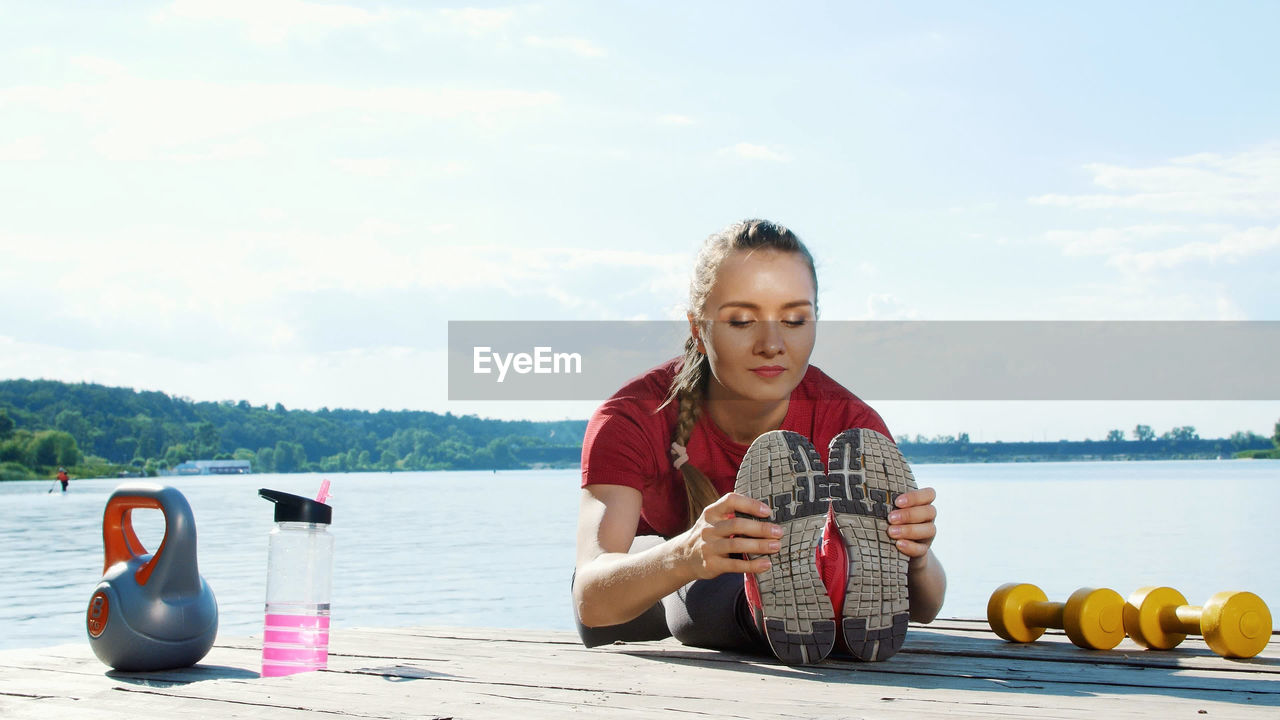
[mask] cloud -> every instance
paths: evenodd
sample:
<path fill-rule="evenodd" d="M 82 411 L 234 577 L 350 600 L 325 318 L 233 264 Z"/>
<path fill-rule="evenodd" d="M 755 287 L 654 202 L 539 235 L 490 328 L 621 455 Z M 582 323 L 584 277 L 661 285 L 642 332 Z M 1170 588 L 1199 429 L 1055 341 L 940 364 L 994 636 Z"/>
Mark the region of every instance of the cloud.
<path fill-rule="evenodd" d="M 656 122 L 660 125 L 669 126 L 690 126 L 695 124 L 695 120 L 688 116 L 677 114 L 666 114 L 657 118 Z"/>
<path fill-rule="evenodd" d="M 1085 231 L 1049 231 L 1044 236 L 1048 242 L 1060 246 L 1064 255 L 1070 257 L 1103 256 L 1108 265 L 1131 273 L 1142 273 L 1193 264 L 1233 263 L 1280 248 L 1280 227 L 1255 227 L 1240 229 L 1228 224 L 1174 225 L 1149 224 L 1114 228 L 1103 227 Z"/>
<path fill-rule="evenodd" d="M 353 4 L 310 2 L 303 0 L 176 0 L 153 15 L 153 20 L 160 23 L 220 23 L 240 27 L 245 38 L 256 44 L 268 46 L 280 45 L 295 40 L 317 41 L 337 32 L 352 31 L 374 31 L 459 32 L 473 36 L 485 35 L 506 27 L 517 15 L 512 9 L 463 8 L 427 10 L 379 7 L 372 9 Z"/>
<path fill-rule="evenodd" d="M 456 28 L 465 30 L 473 34 L 480 34 L 495 31 L 509 24 L 515 13 L 511 10 L 466 8 L 462 9 L 444 9 L 439 11 L 442 17 Z"/>
<path fill-rule="evenodd" d="M 735 145 L 721 149 L 720 154 L 731 155 L 750 160 L 761 160 L 773 162 L 789 162 L 792 158 L 788 153 L 765 146 L 741 142 Z"/>
<path fill-rule="evenodd" d="M 510 319 L 555 317 L 617 319 L 652 310 L 684 292 L 690 260 L 686 255 L 586 248 L 514 248 L 486 242 L 446 222 L 408 225 L 376 217 L 344 230 L 304 232 L 288 228 L 250 232 L 217 232 L 190 228 L 146 227 L 104 231 L 93 236 L 0 235 L 0 249 L 8 261 L 0 266 L 0 322 L 13 337 L 85 348 L 132 350 L 168 357 L 197 357 L 203 353 L 359 348 L 396 343 L 429 348 L 440 341 L 431 324 L 462 317 Z M 21 300 L 38 295 L 48 299 L 34 308 Z"/>
<path fill-rule="evenodd" d="M 1074 195 L 1062 194 L 1046 194 L 1030 198 L 1032 204 L 1081 209 L 1127 209 L 1171 213 L 1261 217 L 1280 217 L 1280 142 L 1234 154 L 1201 153 L 1177 158 L 1156 166 L 1135 168 L 1099 163 L 1086 165 L 1096 186 L 1112 192 Z"/>
<path fill-rule="evenodd" d="M 1134 272 L 1144 272 L 1156 269 L 1168 269 L 1183 265 L 1227 263 L 1235 262 L 1280 248 L 1280 226 L 1270 228 L 1258 227 L 1229 232 L 1213 240 L 1189 242 L 1165 249 L 1136 252 L 1121 251 L 1112 255 L 1107 262 L 1121 268 Z"/>
<path fill-rule="evenodd" d="M 910 307 L 893 294 L 884 293 L 876 294 L 867 295 L 865 320 L 910 320 L 919 319 L 919 312 L 915 309 Z"/>
<path fill-rule="evenodd" d="M 606 56 L 606 51 L 583 38 L 568 36 L 548 37 L 529 35 L 524 38 L 525 44 L 530 47 L 551 49 L 567 51 L 580 56 L 594 58 Z"/>
<path fill-rule="evenodd" d="M 0 162 L 13 163 L 41 161 L 47 155 L 44 140 L 41 136 L 28 136 L 18 138 L 0 145 Z"/>
<path fill-rule="evenodd" d="M 315 117 L 325 120 L 324 126 L 354 118 L 378 118 L 389 123 L 400 119 L 415 122 L 471 117 L 487 118 L 536 110 L 559 103 L 559 96 L 549 92 L 502 89 L 427 89 L 396 87 L 346 87 L 317 84 L 256 84 L 234 85 L 184 79 L 178 80 L 112 76 L 90 83 L 74 83 L 51 87 L 21 86 L 0 89 L 0 104 L 39 122 L 39 113 L 80 118 L 96 151 L 113 160 L 133 160 L 178 149 L 190 143 L 221 142 L 253 129 Z M 188 149 L 188 153 L 214 153 L 214 149 Z"/>
<path fill-rule="evenodd" d="M 72 67 L 88 74 L 102 76 L 117 76 L 126 74 L 126 67 L 119 62 L 106 58 L 87 55 L 78 55 L 69 58 L 68 62 Z"/>
<path fill-rule="evenodd" d="M 1122 227 L 1105 227 L 1082 231 L 1055 230 L 1044 233 L 1045 239 L 1052 244 L 1060 246 L 1065 256 L 1074 257 L 1108 255 L 1129 250 L 1136 245 L 1160 241 L 1169 236 L 1200 232 L 1229 231 L 1231 226 L 1215 225 L 1189 226 L 1170 224 L 1147 224 Z"/>
<path fill-rule="evenodd" d="M 162 22 L 176 20 L 207 22 L 228 22 L 242 25 L 247 38 L 258 44 L 280 44 L 299 34 L 315 36 L 338 30 L 369 27 L 377 24 L 389 22 L 406 13 L 379 10 L 373 11 L 348 5 L 307 2 L 303 0 L 176 0 L 156 15 L 156 19 Z"/>
<path fill-rule="evenodd" d="M 378 157 L 374 158 L 337 158 L 332 160 L 333 164 L 347 174 L 365 177 L 384 178 L 389 177 L 400 167 L 400 162 L 394 158 L 386 157 Z"/>

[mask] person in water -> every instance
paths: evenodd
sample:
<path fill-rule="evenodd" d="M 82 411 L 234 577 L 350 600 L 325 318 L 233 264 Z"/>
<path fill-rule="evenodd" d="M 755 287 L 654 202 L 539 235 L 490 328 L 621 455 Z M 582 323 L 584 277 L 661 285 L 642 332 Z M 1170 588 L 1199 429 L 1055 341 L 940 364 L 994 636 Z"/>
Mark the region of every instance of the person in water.
<path fill-rule="evenodd" d="M 746 220 L 706 239 L 692 275 L 685 354 L 632 380 L 596 410 L 585 431 L 573 601 L 579 634 L 587 646 L 671 637 L 692 646 L 772 653 L 787 663 L 817 662 L 839 645 L 855 658 L 884 660 L 902 646 L 907 619 L 928 623 L 936 617 L 945 596 L 945 573 L 930 547 L 936 533 L 933 488 L 916 489 L 882 419 L 874 410 L 808 362 L 816 340 L 817 280 L 812 256 L 794 232 L 767 220 Z"/>
<path fill-rule="evenodd" d="M 61 484 L 61 489 L 64 493 L 68 490 L 69 482 L 69 475 L 64 467 L 59 467 L 56 478 Z"/>

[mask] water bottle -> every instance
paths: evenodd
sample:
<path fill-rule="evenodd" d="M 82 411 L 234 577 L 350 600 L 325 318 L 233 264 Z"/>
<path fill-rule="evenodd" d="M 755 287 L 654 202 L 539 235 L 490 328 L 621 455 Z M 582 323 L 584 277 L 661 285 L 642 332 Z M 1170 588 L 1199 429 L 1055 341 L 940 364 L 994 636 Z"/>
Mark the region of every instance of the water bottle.
<path fill-rule="evenodd" d="M 334 541 L 328 531 L 333 509 L 323 502 L 264 488 L 259 491 L 260 496 L 275 503 L 275 527 L 269 534 L 268 567 L 261 676 L 274 677 L 321 669 L 327 667 L 330 614 L 330 598 Z"/>

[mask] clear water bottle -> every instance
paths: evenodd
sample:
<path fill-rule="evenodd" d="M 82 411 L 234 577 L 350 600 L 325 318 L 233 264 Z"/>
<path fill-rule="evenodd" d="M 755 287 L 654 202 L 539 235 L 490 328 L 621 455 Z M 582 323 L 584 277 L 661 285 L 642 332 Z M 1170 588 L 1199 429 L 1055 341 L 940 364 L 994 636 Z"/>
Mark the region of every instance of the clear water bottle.
<path fill-rule="evenodd" d="M 270 533 L 262 660 L 262 677 L 274 677 L 327 668 L 334 539 L 327 529 L 331 523 L 332 507 L 322 502 L 270 489 L 260 489 L 259 495 L 275 504 L 275 527 Z"/>

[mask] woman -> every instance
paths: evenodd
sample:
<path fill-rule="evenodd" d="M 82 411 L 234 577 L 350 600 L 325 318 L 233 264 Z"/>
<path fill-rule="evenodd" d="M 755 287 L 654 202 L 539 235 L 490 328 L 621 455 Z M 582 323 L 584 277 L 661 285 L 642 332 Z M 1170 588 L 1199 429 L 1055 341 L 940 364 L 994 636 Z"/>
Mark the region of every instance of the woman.
<path fill-rule="evenodd" d="M 862 440 L 901 460 L 879 415 L 808 362 L 815 340 L 817 282 L 812 257 L 793 232 L 765 220 L 747 220 L 708 238 L 699 256 L 691 285 L 685 354 L 633 380 L 596 410 L 584 438 L 574 606 L 586 645 L 675 637 L 686 644 L 731 649 L 768 649 L 785 662 L 815 662 L 830 652 L 839 632 L 848 651 L 865 659 L 883 659 L 900 647 L 906 616 L 893 618 L 892 628 L 874 628 L 877 618 L 849 617 L 854 586 L 865 601 L 868 578 L 886 584 L 882 601 L 910 595 L 910 618 L 925 623 L 936 617 L 945 593 L 945 574 L 929 547 L 935 535 L 933 489 L 870 489 L 881 473 L 868 465 L 864 487 L 841 491 L 831 479 L 861 477 Z M 885 554 L 884 567 L 904 570 L 869 577 L 866 552 Z M 855 526 L 876 522 L 879 530 L 860 539 Z M 815 586 L 823 607 L 795 598 L 810 595 Z M 874 492 L 878 506 L 848 496 Z M 880 642 L 863 643 L 868 621 Z M 839 466 L 821 474 L 833 452 Z"/>

